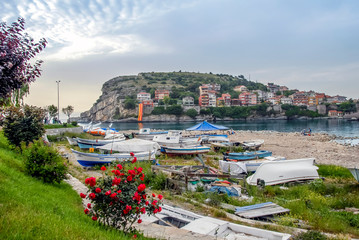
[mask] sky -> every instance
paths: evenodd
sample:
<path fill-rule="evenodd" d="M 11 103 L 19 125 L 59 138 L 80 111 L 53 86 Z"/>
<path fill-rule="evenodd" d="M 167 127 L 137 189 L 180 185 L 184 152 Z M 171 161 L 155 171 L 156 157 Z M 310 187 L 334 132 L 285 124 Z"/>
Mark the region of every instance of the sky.
<path fill-rule="evenodd" d="M 42 107 L 58 104 L 57 84 L 59 80 L 59 101 L 60 109 L 70 105 L 76 110 L 73 116 L 78 116 L 80 112 L 89 110 L 100 96 L 103 83 L 115 77 L 123 75 L 136 75 L 141 72 L 165 72 L 180 71 L 237 75 L 243 75 L 248 79 L 266 84 L 272 82 L 294 89 L 323 92 L 329 95 L 341 95 L 355 99 L 359 97 L 359 1 L 355 0 L 179 0 L 86 0 L 80 1 L 66 0 L 14 0 L 1 3 L 0 14 L 1 22 L 5 22 L 9 25 L 19 17 L 24 17 L 26 32 L 37 41 L 45 37 L 49 45 L 35 58 L 43 60 L 42 76 L 30 85 L 30 93 L 25 99 L 26 103 Z"/>

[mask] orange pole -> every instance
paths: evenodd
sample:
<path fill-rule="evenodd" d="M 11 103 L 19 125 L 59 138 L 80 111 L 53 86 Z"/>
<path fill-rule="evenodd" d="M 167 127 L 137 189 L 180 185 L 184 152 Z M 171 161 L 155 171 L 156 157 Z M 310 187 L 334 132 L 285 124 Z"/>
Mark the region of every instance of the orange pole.
<path fill-rule="evenodd" d="M 143 104 L 141 103 L 139 104 L 139 108 L 138 121 L 141 122 L 142 121 L 143 111 Z"/>

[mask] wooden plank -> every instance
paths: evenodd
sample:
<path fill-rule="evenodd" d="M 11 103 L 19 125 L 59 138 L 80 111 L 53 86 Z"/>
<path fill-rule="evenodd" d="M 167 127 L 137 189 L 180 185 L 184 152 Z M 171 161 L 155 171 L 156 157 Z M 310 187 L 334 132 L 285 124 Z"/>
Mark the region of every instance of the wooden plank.
<path fill-rule="evenodd" d="M 278 214 L 285 213 L 289 212 L 291 210 L 282 207 L 274 203 L 270 202 L 266 203 L 265 203 L 248 206 L 239 208 L 236 208 L 236 215 L 246 218 L 253 218 L 266 216 Z"/>
<path fill-rule="evenodd" d="M 263 203 L 251 205 L 242 207 L 238 207 L 236 208 L 236 212 L 239 212 L 251 210 L 261 208 L 265 206 L 267 206 L 273 204 L 271 205 L 275 204 L 271 202 L 265 202 L 267 203 Z"/>

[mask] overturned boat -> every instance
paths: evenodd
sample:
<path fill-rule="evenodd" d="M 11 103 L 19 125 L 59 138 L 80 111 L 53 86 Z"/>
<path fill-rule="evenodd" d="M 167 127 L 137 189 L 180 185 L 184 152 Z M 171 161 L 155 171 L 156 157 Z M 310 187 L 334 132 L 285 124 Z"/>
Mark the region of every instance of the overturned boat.
<path fill-rule="evenodd" d="M 262 163 L 257 169 L 255 173 L 246 179 L 247 183 L 251 185 L 260 185 L 258 184 L 267 185 L 272 185 L 281 184 L 289 182 L 318 179 L 319 176 L 317 171 L 318 167 L 314 165 L 315 161 L 315 158 L 302 158 L 304 159 L 299 159 L 280 161 L 270 161 Z"/>
<path fill-rule="evenodd" d="M 259 151 L 245 152 L 232 152 L 228 154 L 227 159 L 230 160 L 237 161 L 255 159 L 262 158 L 271 156 L 273 152 L 262 150 Z"/>

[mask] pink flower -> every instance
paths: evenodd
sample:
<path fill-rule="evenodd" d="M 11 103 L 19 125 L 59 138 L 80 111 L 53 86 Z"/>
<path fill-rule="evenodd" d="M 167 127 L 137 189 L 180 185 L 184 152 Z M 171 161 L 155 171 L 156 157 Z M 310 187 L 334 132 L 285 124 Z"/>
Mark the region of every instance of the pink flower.
<path fill-rule="evenodd" d="M 138 187 L 137 191 L 140 192 L 144 191 L 146 189 L 146 185 L 144 184 L 140 184 Z"/>
<path fill-rule="evenodd" d="M 88 203 L 87 206 L 89 208 L 91 208 L 91 203 Z"/>
<path fill-rule="evenodd" d="M 85 194 L 81 193 L 80 192 L 80 197 L 83 198 L 87 197 L 86 196 Z"/>
<path fill-rule="evenodd" d="M 101 189 L 99 188 L 97 188 L 95 189 L 96 193 L 100 193 L 101 191 Z"/>
<path fill-rule="evenodd" d="M 102 171 L 106 171 L 106 167 L 104 166 L 102 166 L 101 169 Z"/>

